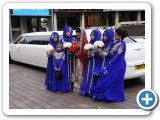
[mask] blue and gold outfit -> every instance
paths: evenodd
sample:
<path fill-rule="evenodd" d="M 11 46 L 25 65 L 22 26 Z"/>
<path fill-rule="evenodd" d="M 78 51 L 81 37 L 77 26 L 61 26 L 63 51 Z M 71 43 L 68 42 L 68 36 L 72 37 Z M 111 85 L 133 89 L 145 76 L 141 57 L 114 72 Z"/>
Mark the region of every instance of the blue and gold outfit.
<path fill-rule="evenodd" d="M 82 95 L 89 94 L 91 96 L 92 96 L 92 92 L 91 94 L 90 89 L 91 86 L 96 84 L 97 80 L 97 75 L 93 73 L 94 67 L 95 69 L 98 65 L 102 63 L 102 57 L 100 56 L 97 48 L 94 48 L 91 52 L 90 57 L 89 55 L 89 60 L 86 68 L 84 74 L 82 82 L 80 86 L 80 88 L 78 92 L 78 93 Z M 96 37 L 92 40 L 92 38 L 89 43 L 93 45 L 94 45 L 95 42 L 101 40 L 101 33 L 98 29 L 94 29 L 91 33 L 92 34 Z"/>
<path fill-rule="evenodd" d="M 47 65 L 46 74 L 45 83 L 45 85 L 49 91 L 50 90 L 52 89 L 52 78 L 54 73 L 53 64 L 53 55 L 55 51 L 56 47 L 56 44 L 60 42 L 58 33 L 57 32 L 53 32 L 50 37 L 49 42 L 50 46 L 51 44 L 54 49 L 48 53 L 46 54 L 49 54 Z M 57 42 L 54 42 L 53 39 L 55 37 L 57 37 L 58 41 L 57 39 Z"/>
<path fill-rule="evenodd" d="M 72 76 L 72 68 L 73 64 L 72 66 L 73 62 L 73 53 L 68 52 L 68 50 L 65 50 L 65 65 L 67 70 L 66 71 L 66 75 L 68 76 L 66 76 L 68 79 L 70 87 L 70 91 L 71 90 Z M 73 42 L 75 40 L 73 36 L 72 37 L 73 31 L 73 29 L 68 25 L 66 25 L 63 30 L 63 37 L 61 41 L 63 45 L 65 42 Z M 70 36 L 65 35 L 67 34 L 65 33 L 70 32 Z"/>
<path fill-rule="evenodd" d="M 91 90 L 93 94 L 93 98 L 96 99 L 107 101 L 118 101 L 120 102 L 125 100 L 124 91 L 124 79 L 126 68 L 125 51 L 126 53 L 126 45 L 124 41 L 116 41 L 116 40 L 112 42 L 108 48 L 107 56 L 106 56 L 109 60 L 109 64 L 105 66 L 96 85 L 91 87 L 90 91 Z"/>
<path fill-rule="evenodd" d="M 69 91 L 69 87 L 68 78 L 65 76 L 67 76 L 66 71 L 67 70 L 64 62 L 65 60 L 65 53 L 62 49 L 60 52 L 54 52 L 53 61 L 54 62 L 53 67 L 54 71 L 56 67 L 57 69 L 59 68 L 62 75 L 62 78 L 59 79 L 54 76 L 56 76 L 56 72 L 53 73 L 52 82 L 52 91 L 56 92 L 58 91 L 62 93 L 68 92 Z"/>

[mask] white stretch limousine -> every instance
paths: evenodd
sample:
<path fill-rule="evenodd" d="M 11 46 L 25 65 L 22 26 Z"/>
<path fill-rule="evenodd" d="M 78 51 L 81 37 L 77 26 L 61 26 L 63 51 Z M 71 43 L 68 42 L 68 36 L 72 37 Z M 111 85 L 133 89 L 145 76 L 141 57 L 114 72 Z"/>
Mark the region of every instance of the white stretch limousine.
<path fill-rule="evenodd" d="M 47 62 L 46 52 L 45 47 L 49 42 L 50 34 L 51 36 L 52 32 L 36 32 L 32 33 L 29 33 L 23 34 L 17 38 L 17 39 L 14 43 L 10 43 L 9 48 L 9 62 L 16 61 L 33 65 L 41 67 L 46 68 Z M 137 42 L 133 39 L 129 37 L 126 37 L 124 41 L 126 42 L 126 55 L 127 67 L 125 76 L 125 80 L 135 78 L 141 77 L 145 75 L 145 43 L 143 42 Z M 91 30 L 86 31 L 88 40 L 90 40 L 90 38 L 89 38 Z M 64 31 L 56 31 L 59 33 L 60 37 L 61 39 Z"/>

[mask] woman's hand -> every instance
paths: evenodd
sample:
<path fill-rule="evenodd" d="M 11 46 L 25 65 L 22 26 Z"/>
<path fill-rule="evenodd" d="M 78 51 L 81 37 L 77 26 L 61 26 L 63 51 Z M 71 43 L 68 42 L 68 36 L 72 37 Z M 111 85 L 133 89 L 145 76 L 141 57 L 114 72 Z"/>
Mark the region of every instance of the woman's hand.
<path fill-rule="evenodd" d="M 75 43 L 75 41 L 73 41 L 70 43 L 74 45 Z"/>
<path fill-rule="evenodd" d="M 47 52 L 46 55 L 48 57 L 50 57 L 50 52 Z"/>
<path fill-rule="evenodd" d="M 89 50 L 88 52 L 88 56 L 90 56 L 91 52 Z"/>
<path fill-rule="evenodd" d="M 47 57 L 50 57 L 50 54 L 47 54 Z"/>
<path fill-rule="evenodd" d="M 102 55 L 102 49 L 100 47 L 98 50 L 100 55 Z"/>
<path fill-rule="evenodd" d="M 78 56 L 81 54 L 79 52 L 75 52 L 75 55 Z"/>
<path fill-rule="evenodd" d="M 57 71 L 57 68 L 55 68 L 55 71 Z"/>

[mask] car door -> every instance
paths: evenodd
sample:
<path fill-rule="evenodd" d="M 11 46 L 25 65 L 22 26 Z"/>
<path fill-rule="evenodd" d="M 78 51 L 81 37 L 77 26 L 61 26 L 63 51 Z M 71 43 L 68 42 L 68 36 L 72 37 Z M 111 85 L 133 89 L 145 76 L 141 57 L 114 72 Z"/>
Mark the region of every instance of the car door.
<path fill-rule="evenodd" d="M 9 48 L 9 52 L 12 59 L 12 60 L 19 61 L 19 62 L 23 61 L 23 57 L 21 55 L 21 45 L 22 47 L 25 43 L 25 39 L 24 41 L 25 37 L 26 36 L 21 36 L 17 38 L 16 42 L 15 42 L 11 44 L 10 44 Z"/>
<path fill-rule="evenodd" d="M 23 62 L 37 66 L 42 67 L 44 67 L 45 68 L 47 64 L 47 59 L 46 54 L 45 45 L 48 44 L 49 39 L 50 35 L 39 35 L 34 36 L 28 36 L 25 38 L 26 44 L 22 47 L 21 48 L 21 53 L 23 54 L 21 54 L 23 57 Z"/>

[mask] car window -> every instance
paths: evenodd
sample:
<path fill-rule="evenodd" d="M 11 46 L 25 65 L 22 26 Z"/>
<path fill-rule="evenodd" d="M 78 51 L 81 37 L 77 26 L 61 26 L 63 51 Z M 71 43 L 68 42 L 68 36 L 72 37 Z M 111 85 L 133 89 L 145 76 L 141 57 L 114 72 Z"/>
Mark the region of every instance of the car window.
<path fill-rule="evenodd" d="M 47 45 L 49 42 L 50 35 L 46 35 L 42 36 L 28 36 L 25 38 L 25 42 L 26 44 L 30 44 L 43 45 Z"/>
<path fill-rule="evenodd" d="M 60 41 L 63 37 L 63 35 L 59 35 L 59 36 Z"/>
<path fill-rule="evenodd" d="M 124 40 L 126 43 L 130 43 L 137 42 L 135 40 L 129 37 L 125 37 L 127 38 L 124 38 Z"/>
<path fill-rule="evenodd" d="M 15 43 L 16 44 L 24 44 L 25 43 L 24 38 L 25 37 L 21 36 L 18 38 L 17 39 Z"/>

